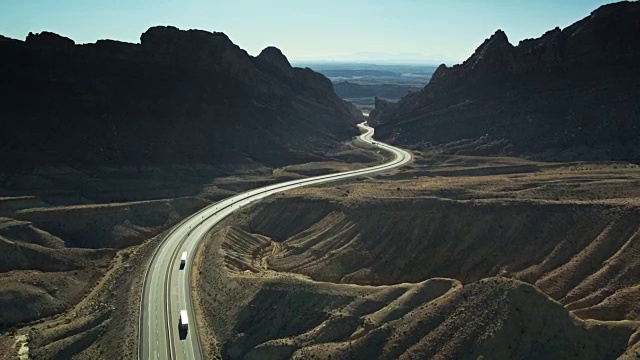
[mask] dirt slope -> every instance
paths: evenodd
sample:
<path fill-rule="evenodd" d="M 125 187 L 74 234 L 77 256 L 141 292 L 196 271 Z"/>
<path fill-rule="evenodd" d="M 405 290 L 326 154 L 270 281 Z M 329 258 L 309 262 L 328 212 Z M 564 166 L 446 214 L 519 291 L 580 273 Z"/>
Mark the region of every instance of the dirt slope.
<path fill-rule="evenodd" d="M 117 250 L 137 245 L 159 233 L 186 215 L 205 205 L 206 201 L 194 198 L 175 199 L 113 204 L 98 204 L 17 209 L 7 217 L 0 218 L 0 251 L 4 255 L 0 266 L 0 328 L 8 328 L 17 324 L 47 317 L 64 311 L 82 300 L 106 273 L 120 262 L 121 257 L 116 257 Z"/>
<path fill-rule="evenodd" d="M 400 282 L 414 282 L 431 277 L 453 277 L 467 284 L 488 276 L 503 275 L 534 283 L 551 296 L 565 303 L 572 303 L 571 309 L 580 309 L 578 300 L 590 297 L 593 302 L 595 292 L 600 292 L 600 300 L 639 282 L 640 257 L 637 253 L 640 212 L 637 208 L 620 209 L 610 205 L 543 203 L 516 201 L 460 201 L 430 198 L 390 199 L 384 202 L 377 200 L 363 200 L 351 205 L 349 200 L 339 203 L 334 199 L 316 199 L 308 203 L 308 198 L 293 197 L 265 202 L 258 207 L 247 228 L 278 241 L 285 239 L 269 254 L 268 267 L 280 271 L 300 273 L 321 281 L 366 284 L 392 284 Z M 443 254 L 434 259 L 433 253 Z"/>
<path fill-rule="evenodd" d="M 134 359 L 137 355 L 137 326 L 139 302 L 144 272 L 154 250 L 162 239 L 162 232 L 187 215 L 211 202 L 247 189 L 295 178 L 303 178 L 315 168 L 313 164 L 297 164 L 279 168 L 268 168 L 258 163 L 237 168 L 203 165 L 131 168 L 103 168 L 92 171 L 60 167 L 43 168 L 9 179 L 10 187 L 0 190 L 0 249 L 6 252 L 6 261 L 0 269 L 0 322 L 3 328 L 0 334 L 0 352 L 15 356 L 23 344 L 28 347 L 30 359 L 84 359 L 111 358 Z M 358 161 L 378 163 L 382 157 L 350 143 L 343 145 L 318 165 L 327 172 L 361 167 L 365 164 L 350 164 Z M 30 306 L 21 306 L 26 301 Z"/>
<path fill-rule="evenodd" d="M 481 158 L 419 155 L 410 169 L 364 182 L 304 189 L 269 198 L 232 218 L 213 235 L 202 255 L 198 283 L 204 323 L 211 330 L 209 351 L 230 359 L 289 358 L 389 358 L 576 358 L 613 358 L 637 355 L 637 331 L 640 320 L 637 304 L 640 258 L 636 249 L 640 240 L 640 195 L 637 188 L 640 172 L 637 166 L 614 163 L 584 163 L 548 164 L 505 158 Z"/>

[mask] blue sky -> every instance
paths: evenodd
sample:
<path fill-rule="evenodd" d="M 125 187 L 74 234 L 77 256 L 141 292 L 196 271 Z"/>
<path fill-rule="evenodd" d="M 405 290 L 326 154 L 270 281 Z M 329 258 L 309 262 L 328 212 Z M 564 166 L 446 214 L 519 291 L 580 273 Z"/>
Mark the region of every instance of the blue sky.
<path fill-rule="evenodd" d="M 167 0 L 0 0 L 0 34 L 23 40 L 29 32 L 52 31 L 71 38 L 80 44 L 106 38 L 138 43 L 140 34 L 153 25 L 173 25 L 183 29 L 193 28 L 224 32 L 237 44 L 255 56 L 265 46 L 273 45 L 279 47 L 290 59 L 329 59 L 360 52 L 380 52 L 412 57 L 406 53 L 421 53 L 428 57 L 444 56 L 459 60 L 467 58 L 483 40 L 499 29 L 503 29 L 514 44 L 525 38 L 537 37 L 555 26 L 565 27 L 586 16 L 600 5 L 612 2 L 597 0 L 443 0 L 254 0 L 217 1 L 193 0 L 171 1 Z"/>

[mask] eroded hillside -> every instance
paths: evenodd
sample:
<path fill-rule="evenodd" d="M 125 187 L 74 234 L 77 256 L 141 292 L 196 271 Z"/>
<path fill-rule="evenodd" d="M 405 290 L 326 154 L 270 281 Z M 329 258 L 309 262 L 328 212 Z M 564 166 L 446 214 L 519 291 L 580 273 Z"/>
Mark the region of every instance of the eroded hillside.
<path fill-rule="evenodd" d="M 638 356 L 637 329 L 640 324 L 640 309 L 637 305 L 640 258 L 637 248 L 640 243 L 640 167 L 624 163 L 541 163 L 511 158 L 487 158 L 420 154 L 409 168 L 392 175 L 347 184 L 297 190 L 268 199 L 239 214 L 214 234 L 202 254 L 199 286 L 205 326 L 214 330 L 208 335 L 218 341 L 209 349 L 229 358 L 456 358 L 611 358 Z"/>
<path fill-rule="evenodd" d="M 0 353 L 11 359 L 20 351 L 26 351 L 31 359 L 92 359 L 108 357 L 132 359 L 137 357 L 137 327 L 139 303 L 142 282 L 149 259 L 168 229 L 185 217 L 213 202 L 248 189 L 316 174 L 360 168 L 383 160 L 382 156 L 351 143 L 340 145 L 336 152 L 324 154 L 323 161 L 309 164 L 293 164 L 278 168 L 271 168 L 256 163 L 233 167 L 210 166 L 202 164 L 153 167 L 130 167 L 81 170 L 64 167 L 47 167 L 11 177 L 7 188 L 0 187 L 0 250 L 4 255 L 0 268 Z"/>

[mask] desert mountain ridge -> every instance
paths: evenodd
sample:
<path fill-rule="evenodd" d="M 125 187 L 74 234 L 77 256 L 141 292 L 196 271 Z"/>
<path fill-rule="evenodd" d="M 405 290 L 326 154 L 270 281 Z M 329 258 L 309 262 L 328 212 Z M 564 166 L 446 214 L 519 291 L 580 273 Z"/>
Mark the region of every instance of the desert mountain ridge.
<path fill-rule="evenodd" d="M 602 6 L 583 19 L 564 29 L 555 28 L 536 39 L 523 40 L 515 47 L 501 29 L 484 41 L 466 61 L 452 67 L 440 66 L 422 91 L 410 94 L 394 104 L 378 100 L 376 110 L 371 113 L 372 122 L 378 126 L 376 132 L 381 139 L 419 148 L 442 147 L 449 153 L 468 154 L 508 154 L 523 155 L 546 160 L 618 160 L 639 162 L 640 124 L 638 120 L 640 110 L 640 2 L 622 2 Z"/>
<path fill-rule="evenodd" d="M 156 26 L 142 33 L 139 44 L 108 40 L 78 45 L 73 40 L 50 32 L 30 33 L 24 41 L 0 37 L 0 75 L 5 85 L 1 89 L 0 112 L 4 126 L 0 139 L 1 164 L 5 171 L 24 170 L 44 166 L 69 166 L 78 167 L 189 163 L 212 164 L 246 162 L 279 165 L 312 160 L 358 133 L 355 125 L 362 118 L 355 108 L 337 97 L 329 80 L 308 68 L 293 68 L 279 49 L 269 47 L 256 57 L 250 56 L 222 33 L 197 30 L 183 31 L 171 26 Z"/>

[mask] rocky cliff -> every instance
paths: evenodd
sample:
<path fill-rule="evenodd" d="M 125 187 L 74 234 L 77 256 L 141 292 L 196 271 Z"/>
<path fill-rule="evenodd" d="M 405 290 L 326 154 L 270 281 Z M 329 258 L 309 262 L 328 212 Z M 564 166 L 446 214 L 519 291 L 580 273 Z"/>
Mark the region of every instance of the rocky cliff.
<path fill-rule="evenodd" d="M 451 67 L 441 65 L 421 92 L 409 95 L 395 104 L 378 101 L 376 110 L 371 114 L 371 122 L 379 126 L 375 133 L 384 139 L 421 148 L 439 146 L 450 152 L 483 154 L 504 153 L 527 155 L 545 159 L 564 160 L 587 159 L 608 159 L 640 162 L 640 29 L 640 2 L 621 2 L 600 7 L 589 16 L 564 29 L 555 28 L 536 39 L 523 40 L 516 46 L 510 44 L 505 33 L 500 30 L 482 43 L 464 63 Z"/>
<path fill-rule="evenodd" d="M 272 165 L 311 160 L 357 133 L 355 124 L 361 119 L 354 108 L 337 97 L 329 80 L 309 69 L 292 68 L 285 56 L 276 48 L 268 48 L 255 58 L 231 42 L 227 35 L 196 30 L 183 31 L 173 27 L 154 27 L 142 34 L 140 45 L 103 39 L 91 44 L 75 44 L 73 40 L 48 32 L 28 35 L 24 42 L 0 36 L 0 116 L 2 123 L 0 134 L 0 166 L 6 171 L 28 170 L 36 166 L 67 165 L 78 167 L 184 163 L 230 164 L 247 160 Z"/>

